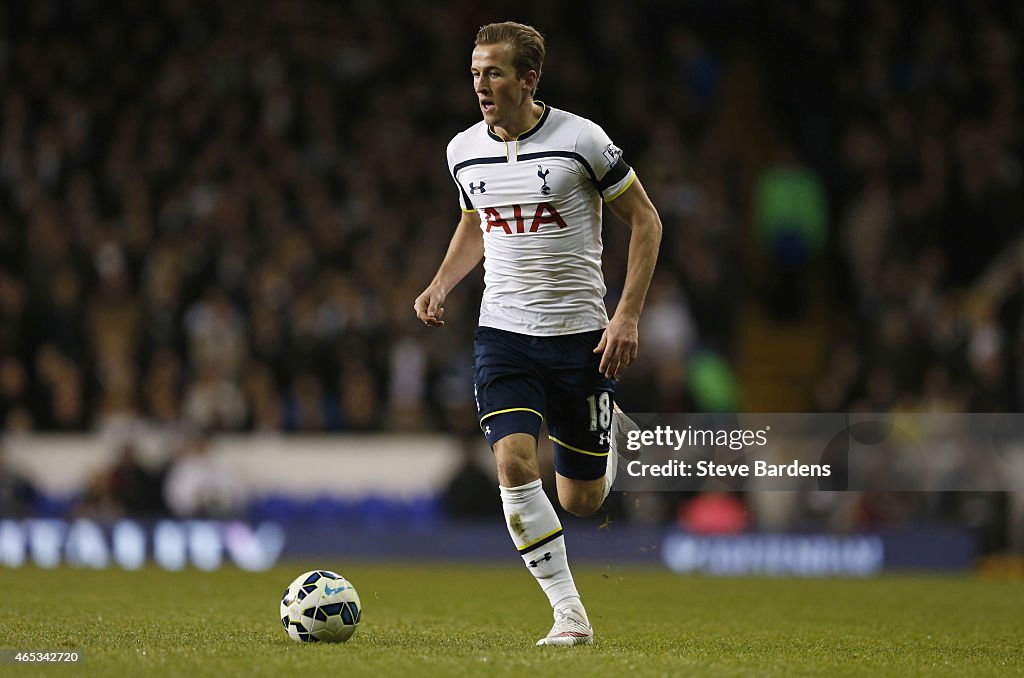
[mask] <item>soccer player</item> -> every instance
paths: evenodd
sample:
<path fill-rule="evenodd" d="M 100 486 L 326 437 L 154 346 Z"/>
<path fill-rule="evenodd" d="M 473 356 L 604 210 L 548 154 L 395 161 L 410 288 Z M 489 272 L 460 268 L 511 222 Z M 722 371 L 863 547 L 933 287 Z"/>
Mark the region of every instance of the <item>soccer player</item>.
<path fill-rule="evenodd" d="M 418 318 L 429 327 L 442 327 L 446 295 L 484 258 L 485 285 L 474 343 L 475 393 L 480 425 L 494 453 L 507 528 L 524 562 L 540 584 L 553 608 L 555 624 L 538 645 L 577 645 L 593 643 L 593 630 L 569 569 L 562 529 L 556 512 L 542 488 L 537 459 L 539 428 L 545 419 L 554 448 L 557 492 L 562 507 L 578 516 L 590 515 L 604 503 L 614 479 L 616 460 L 609 457 L 616 409 L 612 398 L 616 381 L 637 356 L 639 319 L 659 249 L 662 228 L 658 214 L 622 153 L 597 124 L 534 99 L 545 56 L 544 38 L 534 27 L 506 21 L 481 27 L 470 59 L 472 78 L 483 120 L 454 137 L 447 148 L 448 166 L 458 188 L 463 215 L 435 277 L 413 303 Z M 624 290 L 610 321 L 603 300 L 606 289 L 602 273 L 602 201 L 632 229 Z"/>

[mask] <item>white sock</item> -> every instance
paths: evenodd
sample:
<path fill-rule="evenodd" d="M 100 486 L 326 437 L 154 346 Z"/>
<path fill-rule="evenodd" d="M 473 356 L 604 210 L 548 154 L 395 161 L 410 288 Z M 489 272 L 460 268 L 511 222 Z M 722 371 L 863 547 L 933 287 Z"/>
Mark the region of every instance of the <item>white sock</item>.
<path fill-rule="evenodd" d="M 615 446 L 616 440 L 618 419 L 621 412 L 616 405 L 613 411 L 612 423 L 610 427 L 611 441 L 609 448 L 609 454 L 606 460 L 606 469 L 604 477 L 604 484 L 603 497 L 602 501 L 606 500 L 611 491 L 616 477 L 618 462 L 618 457 Z"/>
<path fill-rule="evenodd" d="M 615 459 L 609 456 L 604 479 L 604 486 L 602 502 L 607 499 L 611 491 L 616 476 L 617 466 Z"/>
<path fill-rule="evenodd" d="M 542 481 L 538 479 L 530 483 L 516 487 L 499 486 L 507 527 L 514 543 L 522 556 L 523 560 L 546 594 L 553 609 L 570 603 L 582 609 L 582 605 L 568 565 L 562 527 L 554 509 L 542 486 Z"/>

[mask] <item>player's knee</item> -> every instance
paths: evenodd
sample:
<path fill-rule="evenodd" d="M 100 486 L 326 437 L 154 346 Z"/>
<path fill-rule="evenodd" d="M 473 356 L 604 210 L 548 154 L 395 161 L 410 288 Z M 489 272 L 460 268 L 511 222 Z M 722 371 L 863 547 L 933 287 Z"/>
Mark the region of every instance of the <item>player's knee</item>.
<path fill-rule="evenodd" d="M 599 509 L 603 501 L 603 497 L 598 493 L 576 492 L 564 497 L 560 496 L 560 502 L 563 508 L 570 513 L 578 517 L 586 517 L 591 515 Z"/>
<path fill-rule="evenodd" d="M 499 440 L 493 447 L 498 478 L 501 485 L 508 487 L 520 486 L 536 480 L 539 476 L 539 471 L 536 460 L 536 452 L 531 446 L 532 439 L 528 441 L 518 441 L 506 439 Z"/>
<path fill-rule="evenodd" d="M 522 485 L 533 481 L 537 475 L 530 464 L 524 460 L 516 457 L 507 457 L 503 458 L 496 458 L 496 468 L 498 477 L 502 485 L 513 487 Z"/>

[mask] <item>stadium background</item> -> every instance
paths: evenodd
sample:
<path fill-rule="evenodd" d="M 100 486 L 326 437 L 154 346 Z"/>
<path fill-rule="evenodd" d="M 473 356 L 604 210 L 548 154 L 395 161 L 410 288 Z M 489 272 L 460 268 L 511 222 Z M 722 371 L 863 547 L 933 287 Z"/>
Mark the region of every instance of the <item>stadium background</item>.
<path fill-rule="evenodd" d="M 465 519 L 483 520 L 477 549 L 502 537 L 494 482 L 473 416 L 470 339 L 482 282 L 471 275 L 447 301 L 447 328 L 429 333 L 416 323 L 410 306 L 441 260 L 459 211 L 442 152 L 451 135 L 478 120 L 467 66 L 472 37 L 480 24 L 509 17 L 538 25 L 550 43 L 539 99 L 599 121 L 638 171 L 666 226 L 662 254 L 642 322 L 640 359 L 620 385 L 620 404 L 633 412 L 1020 411 L 1023 402 L 1021 54 L 1024 10 L 999 2 L 784 2 L 601 3 L 527 2 L 490 7 L 470 2 L 68 2 L 6 3 L 0 13 L 0 303 L 0 517 L 96 521 L 213 518 L 318 525 L 337 537 L 418 525 L 426 535 Z M 638 535 L 636 545 L 674 524 L 701 533 L 788 532 L 941 534 L 935 553 L 956 542 L 960 555 L 1021 553 L 1024 540 L 1019 496 L 1003 493 L 808 493 L 789 497 L 782 512 L 760 510 L 751 494 L 615 496 L 604 532 Z M 622 285 L 628 232 L 610 216 L 605 231 L 609 305 Z M 382 538 L 346 540 L 384 558 L 430 553 L 437 541 L 408 539 L 401 555 L 381 549 Z"/>

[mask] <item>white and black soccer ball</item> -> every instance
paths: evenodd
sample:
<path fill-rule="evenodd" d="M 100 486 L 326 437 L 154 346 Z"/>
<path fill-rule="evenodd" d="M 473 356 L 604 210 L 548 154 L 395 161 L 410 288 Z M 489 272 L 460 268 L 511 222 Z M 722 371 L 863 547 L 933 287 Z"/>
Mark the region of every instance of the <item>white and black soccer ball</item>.
<path fill-rule="evenodd" d="M 340 575 L 326 570 L 314 570 L 300 575 L 285 590 L 280 606 L 281 621 L 291 640 L 307 642 L 345 642 L 354 634 L 360 622 L 362 609 L 358 594 L 350 582 Z"/>

